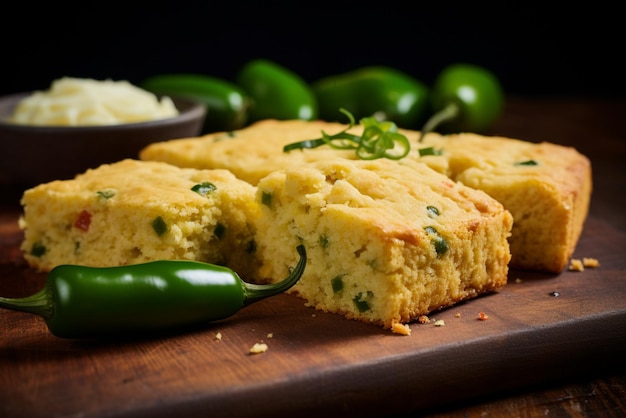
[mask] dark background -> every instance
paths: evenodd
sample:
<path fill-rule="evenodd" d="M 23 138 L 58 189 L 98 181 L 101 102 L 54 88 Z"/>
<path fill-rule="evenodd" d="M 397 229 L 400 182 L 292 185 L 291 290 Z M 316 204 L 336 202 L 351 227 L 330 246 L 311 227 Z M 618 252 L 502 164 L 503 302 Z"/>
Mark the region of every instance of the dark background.
<path fill-rule="evenodd" d="M 197 72 L 231 80 L 244 63 L 255 58 L 271 59 L 298 73 L 308 81 L 367 65 L 382 64 L 396 67 L 429 84 L 443 67 L 454 62 L 470 62 L 488 67 L 499 76 L 507 94 L 526 96 L 587 96 L 624 97 L 624 68 L 620 57 L 624 52 L 621 14 L 617 9 L 598 3 L 559 7 L 547 2 L 537 4 L 504 2 L 481 7 L 471 4 L 386 1 L 372 2 L 223 2 L 190 3 L 186 2 L 147 3 L 140 7 L 129 3 L 79 3 L 70 8 L 55 2 L 37 6 L 24 2 L 4 11 L 0 31 L 2 50 L 0 94 L 47 88 L 52 80 L 65 76 L 123 79 L 136 83 L 151 75 L 169 72 Z"/>

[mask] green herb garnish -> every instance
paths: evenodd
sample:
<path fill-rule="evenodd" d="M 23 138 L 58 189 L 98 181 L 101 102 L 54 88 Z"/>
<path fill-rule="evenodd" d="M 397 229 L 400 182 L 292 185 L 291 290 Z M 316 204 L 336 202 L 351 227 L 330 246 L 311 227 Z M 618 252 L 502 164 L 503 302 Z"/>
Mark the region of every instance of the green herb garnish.
<path fill-rule="evenodd" d="M 336 149 L 354 149 L 358 158 L 365 160 L 371 160 L 381 158 L 386 158 L 394 160 L 398 160 L 405 157 L 410 152 L 410 144 L 407 138 L 399 132 L 395 123 L 388 121 L 379 121 L 374 117 L 366 117 L 359 120 L 363 127 L 363 132 L 360 136 L 346 132 L 355 125 L 354 116 L 348 111 L 343 108 L 339 110 L 349 118 L 349 124 L 347 128 L 336 134 L 330 135 L 322 131 L 322 138 L 301 141 L 285 145 L 282 151 L 287 152 L 297 149 L 305 149 L 316 148 L 323 145 L 328 145 Z"/>

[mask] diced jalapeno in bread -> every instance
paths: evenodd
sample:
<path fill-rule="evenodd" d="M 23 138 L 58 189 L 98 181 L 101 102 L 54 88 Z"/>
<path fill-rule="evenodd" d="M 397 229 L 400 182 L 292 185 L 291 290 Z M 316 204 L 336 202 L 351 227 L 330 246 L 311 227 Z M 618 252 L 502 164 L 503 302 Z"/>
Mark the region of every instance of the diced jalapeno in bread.
<path fill-rule="evenodd" d="M 205 182 L 194 185 L 191 189 L 191 190 L 203 196 L 205 196 L 212 192 L 216 190 L 217 188 L 213 183 L 209 182 Z"/>
<path fill-rule="evenodd" d="M 157 216 L 151 223 L 152 227 L 158 236 L 162 236 L 167 230 L 167 225 L 161 216 Z"/>
<path fill-rule="evenodd" d="M 447 242 L 439 233 L 434 227 L 428 225 L 425 229 L 430 237 L 433 244 L 436 252 L 438 256 L 442 256 L 447 252 L 448 246 Z"/>

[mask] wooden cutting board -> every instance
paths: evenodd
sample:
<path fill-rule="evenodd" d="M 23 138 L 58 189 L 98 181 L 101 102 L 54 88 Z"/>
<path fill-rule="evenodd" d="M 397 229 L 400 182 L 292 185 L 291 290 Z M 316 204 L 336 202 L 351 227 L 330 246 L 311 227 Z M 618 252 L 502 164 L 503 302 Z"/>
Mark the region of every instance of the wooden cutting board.
<path fill-rule="evenodd" d="M 613 197 L 601 190 L 592 203 L 592 210 L 574 256 L 598 258 L 601 266 L 581 272 L 566 271 L 552 275 L 511 270 L 508 285 L 499 291 L 431 315 L 430 324 L 411 324 L 412 334 L 404 337 L 380 328 L 312 310 L 295 296 L 283 295 L 256 303 L 228 319 L 182 333 L 142 339 L 107 341 L 80 341 L 59 339 L 51 335 L 40 318 L 24 313 L 0 310 L 0 417 L 174 417 L 225 416 L 234 417 L 319 416 L 323 414 L 364 417 L 385 415 L 435 406 L 586 373 L 622 362 L 626 336 L 626 233 L 610 204 Z M 22 237 L 17 225 L 19 206 L 14 202 L 0 206 L 0 296 L 25 296 L 40 288 L 45 278 L 25 266 L 18 248 Z M 625 176 L 604 167 L 599 174 L 623 191 Z M 261 355 L 248 353 L 256 342 L 265 342 L 270 349 Z M 526 107 L 518 105 L 508 120 L 513 127 Z M 433 320 L 444 320 L 444 326 L 436 326 Z M 480 312 L 488 315 L 488 320 L 479 320 Z"/>

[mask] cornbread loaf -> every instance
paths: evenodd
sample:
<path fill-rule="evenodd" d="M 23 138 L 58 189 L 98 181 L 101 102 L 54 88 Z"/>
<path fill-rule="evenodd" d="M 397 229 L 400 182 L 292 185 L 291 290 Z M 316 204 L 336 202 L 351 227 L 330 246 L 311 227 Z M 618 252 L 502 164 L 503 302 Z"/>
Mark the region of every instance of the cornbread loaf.
<path fill-rule="evenodd" d="M 255 261 L 255 222 L 261 211 L 255 201 L 255 187 L 239 179 L 227 170 L 208 170 L 182 169 L 165 163 L 130 160 L 125 160 L 86 171 L 74 179 L 45 183 L 25 191 L 22 198 L 23 214 L 19 222 L 25 236 L 21 247 L 28 263 L 39 270 L 47 271 L 60 264 L 79 264 L 93 266 L 111 266 L 132 264 L 158 259 L 181 259 L 196 260 L 225 265 L 232 268 L 243 277 L 255 274 L 259 264 Z"/>
<path fill-rule="evenodd" d="M 430 312 L 499 288 L 506 284 L 510 254 L 507 240 L 512 227 L 512 216 L 502 205 L 485 193 L 454 182 L 444 175 L 434 171 L 424 164 L 408 160 L 398 163 L 384 159 L 370 161 L 335 159 L 306 164 L 273 172 L 259 181 L 257 195 L 262 212 L 258 225 L 257 250 L 263 261 L 260 275 L 275 281 L 287 274 L 294 261 L 293 247 L 302 242 L 307 248 L 308 262 L 303 277 L 290 291 L 306 300 L 307 304 L 323 311 L 342 314 L 349 318 L 380 325 L 402 333 L 402 325 Z"/>
<path fill-rule="evenodd" d="M 404 160 L 420 161 L 455 181 L 486 192 L 504 205 L 513 215 L 515 221 L 510 242 L 512 257 L 511 268 L 553 272 L 560 272 L 564 269 L 578 242 L 588 211 L 592 187 L 591 166 L 589 160 L 573 148 L 544 142 L 537 143 L 502 137 L 489 137 L 466 133 L 444 136 L 433 133 L 425 136 L 423 142 L 418 142 L 419 131 L 399 130 L 410 139 L 411 152 Z M 264 176 L 282 168 L 297 167 L 307 162 L 326 160 L 337 157 L 352 159 L 357 158 L 353 150 L 337 150 L 326 146 L 283 153 L 283 146 L 290 143 L 320 137 L 322 131 L 332 134 L 342 131 L 347 125 L 317 121 L 310 122 L 297 120 L 287 121 L 265 120 L 234 132 L 220 132 L 196 138 L 187 138 L 151 144 L 140 152 L 140 159 L 164 161 L 183 167 L 228 169 L 241 179 L 256 185 Z M 426 149 L 436 150 L 435 155 L 420 155 Z M 363 128 L 357 125 L 349 131 L 358 134 Z"/>

